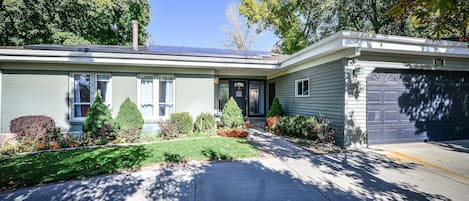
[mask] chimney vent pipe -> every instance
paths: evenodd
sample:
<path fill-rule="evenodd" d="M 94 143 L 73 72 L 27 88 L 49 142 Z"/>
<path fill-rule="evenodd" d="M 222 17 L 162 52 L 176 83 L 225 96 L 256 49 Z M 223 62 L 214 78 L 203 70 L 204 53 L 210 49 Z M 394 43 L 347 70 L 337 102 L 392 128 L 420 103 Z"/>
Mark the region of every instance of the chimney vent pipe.
<path fill-rule="evenodd" d="M 138 24 L 137 20 L 132 20 L 132 27 L 133 31 L 132 40 L 132 44 L 133 50 L 137 51 L 138 49 Z"/>

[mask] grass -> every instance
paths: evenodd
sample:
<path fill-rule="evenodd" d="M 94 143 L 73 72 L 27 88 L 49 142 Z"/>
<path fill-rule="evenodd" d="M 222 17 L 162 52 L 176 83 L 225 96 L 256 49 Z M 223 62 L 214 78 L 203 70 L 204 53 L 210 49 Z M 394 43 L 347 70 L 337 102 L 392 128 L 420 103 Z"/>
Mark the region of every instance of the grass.
<path fill-rule="evenodd" d="M 125 146 L 126 147 L 108 147 L 92 149 L 69 150 L 65 151 L 47 152 L 34 154 L 13 156 L 0 158 L 0 189 L 1 191 L 22 187 L 75 179 L 80 179 L 88 177 L 116 172 L 122 170 L 137 169 L 142 166 L 158 163 L 162 163 L 181 162 L 189 160 L 210 160 L 243 158 L 257 156 L 258 150 L 244 139 L 232 138 L 212 137 L 214 138 L 185 139 L 183 140 L 162 142 L 153 144 Z"/>

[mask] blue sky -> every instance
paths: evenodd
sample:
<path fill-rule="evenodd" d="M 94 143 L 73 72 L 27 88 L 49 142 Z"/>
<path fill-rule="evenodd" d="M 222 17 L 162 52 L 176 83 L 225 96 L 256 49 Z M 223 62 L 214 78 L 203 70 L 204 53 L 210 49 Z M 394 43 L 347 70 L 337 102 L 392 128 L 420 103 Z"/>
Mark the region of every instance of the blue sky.
<path fill-rule="evenodd" d="M 238 0 L 186 0 L 182 1 L 168 0 L 150 0 L 151 8 L 151 20 L 148 28 L 153 44 L 158 45 L 192 46 L 197 47 L 225 48 L 224 43 L 226 36 L 223 27 L 227 22 L 225 15 L 225 11 L 228 4 L 232 2 L 238 3 Z M 277 40 L 275 36 L 270 32 L 264 32 L 257 36 L 253 44 L 251 49 L 256 50 L 270 50 Z"/>

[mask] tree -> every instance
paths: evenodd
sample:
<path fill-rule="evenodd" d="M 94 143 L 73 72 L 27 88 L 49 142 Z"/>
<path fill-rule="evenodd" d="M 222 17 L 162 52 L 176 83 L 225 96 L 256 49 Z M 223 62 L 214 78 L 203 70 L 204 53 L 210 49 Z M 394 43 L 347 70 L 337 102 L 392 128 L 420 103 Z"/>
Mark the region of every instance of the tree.
<path fill-rule="evenodd" d="M 392 8 L 389 13 L 397 21 L 410 18 L 410 25 L 412 29 L 416 31 L 418 36 L 430 37 L 436 39 L 440 39 L 444 38 L 449 39 L 466 40 L 469 32 L 469 1 L 465 0 L 409 0 L 405 1 L 401 1 Z"/>
<path fill-rule="evenodd" d="M 133 102 L 127 97 L 123 103 L 121 105 L 115 121 L 116 121 L 116 125 L 122 130 L 129 129 L 140 129 L 143 127 L 144 121 L 143 117 L 136 104 Z"/>
<path fill-rule="evenodd" d="M 224 127 L 229 128 L 238 128 L 243 126 L 244 125 L 244 121 L 242 112 L 235 100 L 234 100 L 232 96 L 228 101 L 223 108 L 222 112 L 222 116 L 221 119 L 224 126 Z"/>
<path fill-rule="evenodd" d="M 397 0 L 296 0 L 241 0 L 239 8 L 241 14 L 247 17 L 249 24 L 257 23 L 260 24 L 259 31 L 270 29 L 280 38 L 278 45 L 284 53 L 290 54 L 300 50 L 313 43 L 338 31 L 343 30 L 357 31 L 388 34 L 407 34 L 406 21 L 393 21 L 387 12 L 391 8 L 399 1 Z"/>
<path fill-rule="evenodd" d="M 100 89 L 97 93 L 97 94 L 93 102 L 93 103 L 89 109 L 87 116 L 84 123 L 82 127 L 83 132 L 91 134 L 91 136 L 97 136 L 95 135 L 105 134 L 112 129 L 114 123 L 110 112 L 109 109 L 103 102 Z"/>
<path fill-rule="evenodd" d="M 37 0 L 0 0 L 0 41 L 0 45 L 18 45 L 43 43 L 64 44 L 70 45 L 77 44 L 123 45 L 130 45 L 132 40 L 132 20 L 136 20 L 140 23 L 139 30 L 139 44 L 144 44 L 148 35 L 146 28 L 149 22 L 150 17 L 148 0 Z"/>
<path fill-rule="evenodd" d="M 229 48 L 235 48 L 238 50 L 248 50 L 251 48 L 251 44 L 254 42 L 256 34 L 255 29 L 255 24 L 248 24 L 245 18 L 239 14 L 239 10 L 237 5 L 233 3 L 230 3 L 227 8 L 225 12 L 228 21 L 228 25 L 225 28 L 225 32 L 228 36 L 228 38 L 225 42 L 225 46 Z"/>
<path fill-rule="evenodd" d="M 274 97 L 272 104 L 267 114 L 267 117 L 280 116 L 281 116 L 285 113 L 284 112 L 278 98 L 276 97 Z"/>

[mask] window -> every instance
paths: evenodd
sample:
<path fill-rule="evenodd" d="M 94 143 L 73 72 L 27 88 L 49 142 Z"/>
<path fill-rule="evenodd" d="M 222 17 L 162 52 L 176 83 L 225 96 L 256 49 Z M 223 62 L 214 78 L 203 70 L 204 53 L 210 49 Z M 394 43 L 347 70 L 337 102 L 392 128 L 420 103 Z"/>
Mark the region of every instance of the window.
<path fill-rule="evenodd" d="M 307 79 L 303 79 L 297 80 L 295 82 L 295 96 L 298 97 L 305 97 L 309 96 L 309 79 L 305 78 Z"/>
<path fill-rule="evenodd" d="M 140 110 L 145 118 L 168 117 L 174 110 L 174 77 L 170 75 L 161 75 L 157 76 L 149 75 L 141 75 L 139 80 L 138 87 L 138 102 Z"/>
<path fill-rule="evenodd" d="M 99 89 L 103 98 L 103 102 L 109 107 L 111 107 L 111 99 L 112 101 L 111 92 L 112 92 L 111 85 L 111 74 L 83 73 L 73 73 L 72 76 L 73 79 L 72 84 L 73 103 L 72 104 L 72 118 L 79 118 L 86 117 L 89 109 L 96 95 Z"/>

